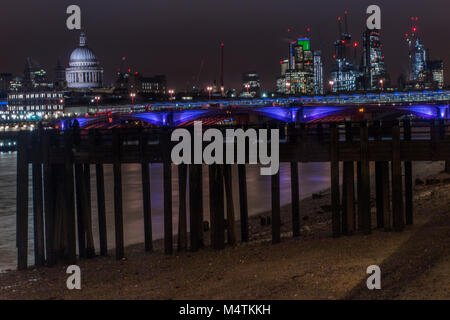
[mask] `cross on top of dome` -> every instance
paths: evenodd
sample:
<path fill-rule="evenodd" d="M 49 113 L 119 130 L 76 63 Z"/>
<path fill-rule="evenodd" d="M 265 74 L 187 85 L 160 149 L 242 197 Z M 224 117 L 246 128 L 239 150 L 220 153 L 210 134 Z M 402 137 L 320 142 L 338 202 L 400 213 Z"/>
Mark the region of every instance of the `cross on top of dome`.
<path fill-rule="evenodd" d="M 80 34 L 80 47 L 83 47 L 87 45 L 87 37 L 85 32 L 83 30 Z"/>

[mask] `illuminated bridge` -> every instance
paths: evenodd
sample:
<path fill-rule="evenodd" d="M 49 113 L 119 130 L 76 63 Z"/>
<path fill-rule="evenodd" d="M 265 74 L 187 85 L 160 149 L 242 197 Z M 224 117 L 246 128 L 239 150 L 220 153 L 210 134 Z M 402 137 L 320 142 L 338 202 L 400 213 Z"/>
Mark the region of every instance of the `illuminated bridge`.
<path fill-rule="evenodd" d="M 212 105 L 218 105 L 222 107 L 237 106 L 289 106 L 293 105 L 316 106 L 323 106 L 372 105 L 399 105 L 410 104 L 448 104 L 450 100 L 450 90 L 443 90 L 439 91 L 425 91 L 403 92 L 376 93 L 356 94 L 347 94 L 323 96 L 290 97 L 286 98 L 271 98 L 251 99 L 207 101 L 194 102 L 190 101 L 185 102 L 163 103 L 155 103 L 150 106 L 152 110 L 170 109 L 177 108 L 203 108 Z M 138 106 L 134 108 L 140 109 L 145 106 Z"/>
<path fill-rule="evenodd" d="M 311 122 L 324 121 L 329 122 L 349 119 L 353 121 L 364 120 L 377 120 L 393 118 L 410 117 L 430 119 L 450 119 L 449 105 L 427 105 L 376 106 L 300 106 L 272 107 L 264 106 L 242 107 L 214 107 L 188 110 L 184 109 L 149 111 L 150 112 L 111 112 L 89 117 L 76 118 L 82 128 L 102 128 L 119 126 L 128 123 L 139 122 L 153 126 L 188 126 L 197 121 L 202 121 L 204 125 L 222 123 L 247 124 L 257 124 L 269 121 L 292 122 Z M 65 123 L 61 121 L 60 126 L 64 130 Z"/>

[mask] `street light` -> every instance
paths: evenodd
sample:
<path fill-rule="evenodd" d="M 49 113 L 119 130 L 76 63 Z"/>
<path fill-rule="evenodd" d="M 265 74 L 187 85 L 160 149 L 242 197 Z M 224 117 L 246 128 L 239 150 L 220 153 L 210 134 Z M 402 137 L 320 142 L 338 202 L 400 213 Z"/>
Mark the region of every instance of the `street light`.
<path fill-rule="evenodd" d="M 384 81 L 382 78 L 380 81 L 381 89 L 382 92 L 384 89 Z"/>
<path fill-rule="evenodd" d="M 168 92 L 170 95 L 170 100 L 173 100 L 173 94 L 176 92 L 173 90 L 169 90 Z"/>
<path fill-rule="evenodd" d="M 245 87 L 248 94 L 249 92 L 250 85 L 249 84 L 245 84 Z"/>
<path fill-rule="evenodd" d="M 213 89 L 210 85 L 209 87 L 208 85 L 207 90 L 209 93 L 209 100 L 211 100 L 211 93 Z"/>
<path fill-rule="evenodd" d="M 134 100 L 136 96 L 136 93 L 131 93 L 130 96 L 132 99 L 132 103 L 134 106 Z"/>
<path fill-rule="evenodd" d="M 99 104 L 99 100 L 102 98 L 99 96 L 95 96 L 95 99 L 98 107 Z"/>
<path fill-rule="evenodd" d="M 331 87 L 331 92 L 333 92 L 334 81 L 329 81 L 330 89 Z"/>

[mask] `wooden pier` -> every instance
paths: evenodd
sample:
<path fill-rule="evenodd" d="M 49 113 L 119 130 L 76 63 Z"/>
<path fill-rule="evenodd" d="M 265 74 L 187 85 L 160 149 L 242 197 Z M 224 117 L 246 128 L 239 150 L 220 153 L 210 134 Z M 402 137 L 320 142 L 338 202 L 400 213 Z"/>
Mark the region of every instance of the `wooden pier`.
<path fill-rule="evenodd" d="M 28 268 L 28 181 L 32 179 L 33 224 L 35 266 L 53 265 L 59 262 L 74 264 L 78 258 L 93 258 L 96 253 L 106 255 L 108 251 L 105 207 L 104 164 L 113 165 L 114 185 L 114 197 L 115 255 L 118 260 L 125 257 L 123 222 L 123 203 L 122 164 L 136 163 L 141 165 L 143 201 L 142 208 L 145 250 L 152 251 L 152 208 L 149 163 L 163 163 L 164 217 L 164 249 L 166 254 L 172 254 L 175 249 L 196 251 L 205 245 L 203 229 L 204 219 L 202 165 L 179 165 L 178 170 L 179 194 L 178 241 L 174 242 L 172 202 L 172 164 L 170 154 L 174 143 L 170 140 L 172 128 L 142 128 L 83 131 L 76 127 L 64 131 L 39 129 L 33 132 L 21 132 L 17 138 L 17 232 L 18 270 Z M 402 231 L 406 224 L 413 224 L 413 187 L 411 161 L 440 161 L 450 159 L 450 137 L 449 122 L 442 120 L 424 120 L 411 122 L 406 120 L 401 122 L 378 122 L 298 124 L 280 124 L 280 161 L 291 165 L 292 233 L 295 238 L 300 235 L 302 209 L 299 202 L 299 195 L 302 184 L 297 164 L 309 162 L 329 162 L 331 167 L 331 179 L 332 237 L 359 233 L 370 234 L 374 227 L 386 230 Z M 246 164 L 238 164 L 238 177 L 233 176 L 232 165 L 214 164 L 209 166 L 211 246 L 218 250 L 237 243 L 249 241 Z M 280 199 L 280 173 L 272 176 L 271 198 L 272 202 L 272 242 L 281 242 Z M 375 163 L 376 226 L 372 225 L 370 200 L 371 194 L 370 163 Z M 94 166 L 98 212 L 92 212 L 90 179 Z M 100 248 L 94 248 L 92 221 L 93 214 L 98 216 Z M 232 179 L 238 179 L 239 199 L 233 199 Z M 239 202 L 239 213 L 234 212 L 234 201 Z M 235 220 L 239 217 L 241 229 L 237 232 Z M 32 176 L 28 177 L 31 164 Z M 227 128 L 218 126 L 221 131 Z"/>

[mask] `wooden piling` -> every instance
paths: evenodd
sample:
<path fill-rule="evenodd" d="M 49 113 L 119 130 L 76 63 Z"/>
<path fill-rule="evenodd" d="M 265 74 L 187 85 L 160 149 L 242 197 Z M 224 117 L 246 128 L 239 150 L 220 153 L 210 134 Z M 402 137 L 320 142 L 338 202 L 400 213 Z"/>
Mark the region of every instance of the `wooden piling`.
<path fill-rule="evenodd" d="M 53 131 L 48 131 L 43 134 L 42 148 L 43 162 L 43 170 L 44 192 L 45 236 L 46 265 L 51 266 L 55 264 L 56 260 L 54 251 L 55 209 L 55 203 L 56 187 L 54 183 L 55 179 L 53 177 L 55 173 L 54 170 L 54 166 L 50 162 L 50 156 L 51 146 L 53 145 L 54 133 Z"/>
<path fill-rule="evenodd" d="M 224 249 L 225 245 L 225 226 L 224 197 L 224 165 L 218 164 L 216 171 L 215 182 L 216 186 L 215 187 L 217 192 L 216 197 L 217 200 L 215 204 L 215 222 L 216 226 L 215 230 L 216 236 L 216 249 Z"/>
<path fill-rule="evenodd" d="M 392 201 L 393 221 L 393 225 L 394 231 L 398 232 L 403 231 L 404 227 L 404 216 L 403 193 L 402 172 L 401 168 L 400 147 L 400 129 L 398 121 L 394 121 L 392 129 Z"/>
<path fill-rule="evenodd" d="M 339 137 L 337 128 L 335 123 L 331 123 L 330 128 L 330 151 L 331 159 L 330 163 L 331 167 L 331 190 L 332 224 L 332 229 L 333 237 L 337 237 L 341 236 L 341 219 L 340 212 L 341 214 L 340 201 L 340 189 L 339 156 L 339 151 L 338 147 L 339 143 Z"/>
<path fill-rule="evenodd" d="M 91 189 L 91 175 L 90 164 L 84 164 L 83 171 L 83 187 L 86 193 L 84 205 L 85 205 L 84 215 L 86 231 L 86 254 L 88 259 L 95 257 L 95 248 L 93 236 L 92 217 Z"/>
<path fill-rule="evenodd" d="M 291 198 L 292 206 L 291 204 L 293 238 L 300 236 L 300 201 L 299 178 L 299 171 L 297 162 L 290 162 L 291 172 Z"/>
<path fill-rule="evenodd" d="M 173 228 L 172 221 L 173 223 L 172 210 L 172 169 L 170 157 L 169 139 L 169 135 L 167 129 L 165 129 L 162 136 L 163 158 L 163 180 L 164 202 L 164 240 L 165 254 L 173 254 Z"/>
<path fill-rule="evenodd" d="M 368 131 L 367 122 L 363 121 L 360 125 L 360 135 L 361 169 L 361 214 L 360 216 L 362 220 L 361 226 L 364 234 L 371 234 L 371 214 L 370 199 L 371 195 L 370 186 L 370 171 L 369 154 Z"/>
<path fill-rule="evenodd" d="M 83 177 L 83 169 L 82 164 L 75 164 L 75 174 L 76 190 L 77 212 L 77 219 L 78 241 L 78 246 L 79 254 L 80 258 L 84 258 L 87 256 L 86 241 L 85 218 L 84 217 L 85 203 L 84 205 L 86 195 L 86 191 L 84 190 Z"/>
<path fill-rule="evenodd" d="M 123 222 L 123 210 L 122 187 L 122 179 L 121 156 L 121 145 L 122 145 L 120 133 L 120 129 L 115 128 L 113 131 L 113 147 L 114 161 L 113 165 L 114 183 L 114 206 L 115 228 L 116 259 L 120 260 L 124 258 L 124 245 Z"/>
<path fill-rule="evenodd" d="M 202 228 L 203 220 L 203 185 L 202 181 L 203 177 L 202 170 L 202 165 L 189 165 L 189 196 L 190 218 L 190 237 L 191 251 L 197 251 L 203 244 L 203 232 Z"/>
<path fill-rule="evenodd" d="M 232 180 L 232 169 L 231 165 L 224 165 L 224 175 L 223 173 L 224 180 L 226 197 L 227 217 L 227 229 L 228 243 L 233 246 L 237 244 L 236 234 L 236 230 L 235 226 L 236 224 L 235 220 L 234 203 L 233 199 Z"/>
<path fill-rule="evenodd" d="M 73 130 L 64 131 L 65 156 L 64 171 L 64 192 L 63 199 L 64 197 L 63 224 L 64 230 L 62 236 L 64 238 L 66 247 L 66 262 L 69 264 L 76 264 L 76 246 L 75 203 L 74 177 L 73 144 Z"/>
<path fill-rule="evenodd" d="M 104 181 L 104 170 L 102 164 L 96 164 L 96 179 L 97 201 L 98 217 L 99 233 L 100 251 L 100 255 L 106 256 L 108 251 L 107 240 L 106 212 L 105 200 Z"/>
<path fill-rule="evenodd" d="M 413 225 L 413 189 L 412 166 L 412 161 L 404 161 L 405 179 L 405 221 L 406 225 Z M 404 141 L 411 141 L 412 137 L 411 128 L 411 123 L 409 119 L 403 121 L 404 127 Z"/>
<path fill-rule="evenodd" d="M 16 225 L 17 235 L 17 244 L 18 254 L 17 258 L 18 264 L 18 270 L 25 270 L 28 266 L 28 184 L 29 176 L 27 155 L 28 153 L 28 135 L 24 132 L 20 132 L 18 136 L 17 145 L 17 207 Z"/>
<path fill-rule="evenodd" d="M 183 164 L 178 166 L 179 195 L 179 208 L 178 231 L 178 251 L 185 251 L 187 248 L 187 204 L 186 200 L 187 194 L 186 195 L 187 187 L 187 165 Z"/>
<path fill-rule="evenodd" d="M 146 161 L 145 157 L 145 153 L 147 148 L 148 143 L 147 134 L 142 129 L 140 132 L 141 164 L 141 172 L 142 190 L 143 206 L 144 228 L 145 247 L 145 251 L 150 252 L 153 250 L 153 243 L 151 209 L 151 197 L 150 174 L 150 164 Z"/>
<path fill-rule="evenodd" d="M 241 242 L 249 242 L 249 236 L 248 213 L 248 208 L 247 189 L 246 168 L 246 164 L 239 164 L 238 167 L 239 196 L 240 202 L 240 213 L 241 235 Z"/>
<path fill-rule="evenodd" d="M 33 163 L 32 167 L 33 183 L 33 204 L 34 238 L 35 264 L 37 267 L 45 265 L 45 245 L 44 226 L 43 203 L 43 192 L 42 169 L 42 154 L 41 143 L 43 130 L 40 129 L 37 133 L 33 134 Z"/>
<path fill-rule="evenodd" d="M 272 209 L 272 243 L 275 244 L 281 242 L 281 227 L 280 204 L 280 175 L 279 171 L 274 175 L 272 175 L 271 181 Z"/>
<path fill-rule="evenodd" d="M 354 232 L 356 228 L 355 224 L 356 220 L 355 213 L 355 201 L 354 170 L 354 162 L 350 161 L 343 162 L 343 187 L 342 208 L 343 206 L 342 215 L 342 233 L 345 235 L 350 235 Z M 346 122 L 345 126 L 346 134 L 346 142 L 351 143 L 353 139 L 352 134 L 352 126 L 351 122 Z"/>
<path fill-rule="evenodd" d="M 106 256 L 108 252 L 107 237 L 106 214 L 105 196 L 104 183 L 104 169 L 102 163 L 97 163 L 95 167 L 96 167 L 96 182 L 97 200 L 97 204 L 99 233 L 100 251 L 100 255 Z M 101 135 L 99 130 L 94 130 L 94 136 L 95 140 L 91 141 L 95 146 L 99 146 L 101 142 Z"/>
<path fill-rule="evenodd" d="M 383 177 L 382 168 L 383 164 L 379 161 L 375 161 L 375 172 L 376 194 L 376 202 L 377 224 L 377 228 L 384 228 L 384 193 L 385 192 L 382 179 Z M 381 134 L 381 121 L 375 121 L 374 124 L 375 137 L 375 141 L 382 141 Z"/>
<path fill-rule="evenodd" d="M 356 171 L 357 179 L 356 177 L 357 185 L 357 223 L 358 229 L 360 232 L 363 228 L 363 224 L 362 211 L 363 213 L 362 206 L 362 201 L 363 197 L 362 193 L 362 170 L 361 161 L 358 161 L 356 167 Z"/>

